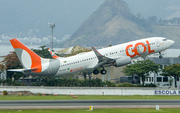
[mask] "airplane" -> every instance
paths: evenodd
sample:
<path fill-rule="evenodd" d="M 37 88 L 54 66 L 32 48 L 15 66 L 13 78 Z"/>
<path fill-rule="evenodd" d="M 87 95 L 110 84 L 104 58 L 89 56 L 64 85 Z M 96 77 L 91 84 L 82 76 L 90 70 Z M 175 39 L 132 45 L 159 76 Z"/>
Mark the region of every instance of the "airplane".
<path fill-rule="evenodd" d="M 7 71 L 12 71 L 21 72 L 27 75 L 48 76 L 46 75 L 53 76 L 60 76 L 74 73 L 82 71 L 91 70 L 93 69 L 93 74 L 99 74 L 99 68 L 102 67 L 101 74 L 105 75 L 107 71 L 103 68 L 105 67 L 112 66 L 118 67 L 130 64 L 132 59 L 140 57 L 144 58 L 148 55 L 156 53 L 159 53 L 159 58 L 163 58 L 161 52 L 167 49 L 173 45 L 175 41 L 167 39 L 163 37 L 153 37 L 151 38 L 147 38 L 133 41 L 113 46 L 104 48 L 96 50 L 93 46 L 92 49 L 93 51 L 88 52 L 83 54 L 79 54 L 72 56 L 63 58 L 57 56 L 53 58 L 55 59 L 48 59 L 42 58 L 35 53 L 15 38 L 16 39 L 11 39 L 10 41 L 19 59 L 23 66 L 23 69 L 11 69 Z"/>

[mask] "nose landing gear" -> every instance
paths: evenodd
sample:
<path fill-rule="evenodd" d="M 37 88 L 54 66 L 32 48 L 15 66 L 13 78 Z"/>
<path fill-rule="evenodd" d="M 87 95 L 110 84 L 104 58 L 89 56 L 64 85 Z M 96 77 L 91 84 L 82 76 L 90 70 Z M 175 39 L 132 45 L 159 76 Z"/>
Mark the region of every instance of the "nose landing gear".
<path fill-rule="evenodd" d="M 163 57 L 160 51 L 159 53 L 159 58 L 162 59 Z"/>

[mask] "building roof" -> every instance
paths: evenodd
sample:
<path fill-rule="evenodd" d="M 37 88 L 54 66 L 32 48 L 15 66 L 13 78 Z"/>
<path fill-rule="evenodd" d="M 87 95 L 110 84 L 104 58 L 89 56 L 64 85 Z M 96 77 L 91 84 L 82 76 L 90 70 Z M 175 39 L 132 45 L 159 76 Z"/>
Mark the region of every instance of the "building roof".
<path fill-rule="evenodd" d="M 166 57 L 161 59 L 159 58 L 147 57 L 147 59 L 149 59 L 153 61 L 157 64 L 170 65 L 178 63 L 180 63 L 180 58 L 178 57 Z"/>

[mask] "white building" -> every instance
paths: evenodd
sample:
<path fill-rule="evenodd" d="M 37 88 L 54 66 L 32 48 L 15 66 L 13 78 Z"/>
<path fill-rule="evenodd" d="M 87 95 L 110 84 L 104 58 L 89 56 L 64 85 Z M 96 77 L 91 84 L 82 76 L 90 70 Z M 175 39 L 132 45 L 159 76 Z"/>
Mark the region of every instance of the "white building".
<path fill-rule="evenodd" d="M 0 69 L 0 79 L 6 80 L 7 79 L 6 74 L 6 70 L 2 71 Z M 0 62 L 4 60 L 5 56 L 0 56 Z"/>
<path fill-rule="evenodd" d="M 145 84 L 148 84 L 153 83 L 160 87 L 166 87 L 170 86 L 170 81 L 172 81 L 172 87 L 175 87 L 175 81 L 173 76 L 171 77 L 165 77 L 160 75 L 161 73 L 160 71 L 158 74 L 152 73 L 151 72 L 150 76 L 146 77 L 145 80 Z M 152 58 L 146 58 L 152 60 L 154 63 L 159 64 L 160 64 L 161 68 L 164 69 L 164 67 L 168 66 L 173 64 L 180 63 L 180 58 L 176 57 L 177 58 L 169 57 L 160 59 L 158 58 L 154 58 L 150 57 Z M 177 82 L 177 87 L 180 87 L 180 77 L 178 77 L 176 78 Z"/>

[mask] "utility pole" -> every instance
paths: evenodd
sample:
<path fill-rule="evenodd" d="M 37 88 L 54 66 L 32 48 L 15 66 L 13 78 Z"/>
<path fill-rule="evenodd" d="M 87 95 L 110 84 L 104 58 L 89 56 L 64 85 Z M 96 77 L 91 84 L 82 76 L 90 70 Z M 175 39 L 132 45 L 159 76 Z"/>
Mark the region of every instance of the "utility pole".
<path fill-rule="evenodd" d="M 53 28 L 55 27 L 55 23 L 47 23 L 50 25 L 48 26 L 52 28 L 52 39 L 50 44 L 51 48 L 52 51 L 53 49 Z"/>

